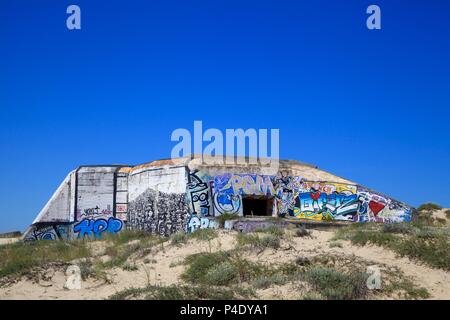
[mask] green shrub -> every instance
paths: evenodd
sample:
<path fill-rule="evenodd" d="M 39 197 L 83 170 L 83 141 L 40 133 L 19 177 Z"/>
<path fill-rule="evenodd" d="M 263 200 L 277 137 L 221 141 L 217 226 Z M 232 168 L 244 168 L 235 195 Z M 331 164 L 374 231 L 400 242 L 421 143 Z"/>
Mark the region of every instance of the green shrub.
<path fill-rule="evenodd" d="M 407 279 L 400 279 L 389 284 L 384 287 L 383 291 L 387 293 L 398 292 L 402 294 L 403 298 L 408 299 L 426 299 L 430 297 L 429 293 L 426 289 L 421 287 L 417 287 L 411 280 Z"/>
<path fill-rule="evenodd" d="M 182 279 L 193 284 L 218 285 L 222 282 L 223 286 L 236 281 L 242 282 L 249 281 L 263 275 L 270 276 L 278 271 L 263 264 L 252 262 L 242 257 L 241 252 L 226 252 L 220 251 L 213 253 L 206 252 L 193 254 L 185 258 L 184 263 L 187 267 L 181 276 Z"/>
<path fill-rule="evenodd" d="M 205 228 L 203 229 L 198 229 L 192 233 L 189 234 L 189 237 L 192 238 L 203 241 L 209 241 L 217 237 L 218 235 L 217 231 L 213 229 Z"/>
<path fill-rule="evenodd" d="M 382 228 L 382 231 L 386 233 L 393 233 L 404 234 L 408 234 L 413 232 L 413 228 L 412 228 L 411 224 L 407 223 L 390 223 L 388 224 L 384 224 Z"/>
<path fill-rule="evenodd" d="M 260 238 L 260 243 L 261 247 L 266 248 L 271 248 L 276 249 L 280 247 L 280 238 L 273 235 L 268 235 Z"/>
<path fill-rule="evenodd" d="M 123 270 L 128 271 L 137 271 L 138 269 L 137 265 L 135 264 L 125 263 L 122 267 Z"/>
<path fill-rule="evenodd" d="M 341 248 L 343 247 L 342 243 L 335 241 L 331 242 L 330 241 L 329 247 L 332 248 L 338 247 Z"/>
<path fill-rule="evenodd" d="M 237 236 L 237 242 L 238 246 L 248 246 L 259 249 L 270 248 L 276 249 L 280 247 L 280 238 L 272 234 L 268 234 L 260 237 L 259 235 L 253 234 L 239 233 Z"/>
<path fill-rule="evenodd" d="M 429 202 L 421 205 L 416 209 L 419 211 L 428 211 L 439 210 L 443 208 L 439 205 L 434 203 Z"/>
<path fill-rule="evenodd" d="M 264 289 L 269 287 L 273 285 L 284 285 L 287 281 L 287 277 L 280 274 L 273 274 L 275 275 L 267 276 L 262 276 L 258 277 L 254 280 L 252 284 L 254 288 L 260 289 Z"/>
<path fill-rule="evenodd" d="M 186 257 L 185 262 L 188 266 L 184 272 L 180 277 L 184 280 L 193 283 L 207 284 L 209 280 L 205 277 L 210 269 L 224 262 L 229 261 L 229 255 L 225 252 L 220 251 L 212 253 L 206 252 L 190 255 Z"/>
<path fill-rule="evenodd" d="M 238 277 L 238 273 L 236 267 L 229 262 L 225 261 L 220 264 L 216 265 L 209 269 L 205 277 L 205 281 L 207 284 L 220 286 L 227 285 Z"/>
<path fill-rule="evenodd" d="M 270 227 L 255 230 L 255 232 L 269 233 L 270 234 L 277 237 L 281 238 L 284 234 L 285 233 L 284 229 L 280 227 L 275 225 L 268 226 Z"/>
<path fill-rule="evenodd" d="M 392 244 L 397 240 L 397 237 L 390 233 L 384 233 L 377 231 L 357 231 L 351 238 L 352 243 L 359 245 L 365 245 L 368 243 L 370 243 L 381 246 L 388 246 L 388 247 Z"/>
<path fill-rule="evenodd" d="M 296 237 L 303 237 L 310 236 L 310 231 L 308 231 L 305 227 L 301 226 L 300 227 L 296 229 L 295 234 Z"/>
<path fill-rule="evenodd" d="M 366 284 L 367 274 L 355 272 L 348 274 L 343 273 L 331 268 L 311 268 L 305 274 L 305 278 L 313 287 L 316 290 L 323 296 L 328 299 L 335 300 L 344 300 L 363 299 L 367 294 L 367 288 Z"/>
<path fill-rule="evenodd" d="M 170 240 L 172 245 L 176 245 L 185 244 L 188 240 L 188 236 L 184 231 L 180 231 L 175 233 L 170 236 Z"/>

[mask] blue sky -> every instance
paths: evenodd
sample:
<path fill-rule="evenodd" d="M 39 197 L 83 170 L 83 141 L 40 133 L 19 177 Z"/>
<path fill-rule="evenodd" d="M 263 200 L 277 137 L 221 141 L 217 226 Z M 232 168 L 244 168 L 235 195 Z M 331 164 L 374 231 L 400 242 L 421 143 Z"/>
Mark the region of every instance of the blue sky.
<path fill-rule="evenodd" d="M 149 0 L 109 1 L 12 1 L 0 0 L 0 143 L 2 172 L 0 182 L 0 232 L 24 229 L 34 218 L 69 171 L 82 164 L 141 163 L 169 156 L 174 143 L 170 141 L 170 133 L 177 128 L 193 129 L 193 120 L 202 120 L 204 128 L 280 128 L 280 157 L 302 160 L 413 205 L 431 201 L 450 207 L 450 3 L 446 1 L 279 1 L 212 0 L 198 1 Z M 382 30 L 369 31 L 366 27 L 366 7 L 371 4 L 380 5 L 382 14 Z M 66 28 L 66 9 L 72 3 L 81 7 L 82 30 L 70 31 Z"/>

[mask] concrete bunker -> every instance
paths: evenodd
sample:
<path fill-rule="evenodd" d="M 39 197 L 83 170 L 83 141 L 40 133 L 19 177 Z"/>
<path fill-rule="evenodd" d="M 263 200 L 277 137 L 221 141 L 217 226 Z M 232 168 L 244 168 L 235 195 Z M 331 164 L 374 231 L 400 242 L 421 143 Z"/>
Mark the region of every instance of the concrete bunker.
<path fill-rule="evenodd" d="M 158 160 L 136 166 L 118 165 L 82 166 L 69 173 L 24 234 L 23 240 L 90 238 L 102 237 L 103 233 L 116 233 L 125 230 L 140 230 L 165 236 L 181 231 L 190 232 L 203 228 L 220 228 L 218 217 L 225 214 L 237 217 L 225 225 L 231 229 L 235 220 L 242 229 L 249 229 L 241 224 L 243 218 L 275 216 L 292 220 L 306 220 L 319 223 L 328 221 L 361 222 L 373 221 L 386 223 L 411 221 L 414 209 L 406 204 L 353 182 L 320 169 L 313 165 L 291 160 L 281 160 L 278 172 L 269 172 L 266 167 L 242 163 L 234 165 L 214 164 L 206 164 L 199 158 L 185 158 Z"/>

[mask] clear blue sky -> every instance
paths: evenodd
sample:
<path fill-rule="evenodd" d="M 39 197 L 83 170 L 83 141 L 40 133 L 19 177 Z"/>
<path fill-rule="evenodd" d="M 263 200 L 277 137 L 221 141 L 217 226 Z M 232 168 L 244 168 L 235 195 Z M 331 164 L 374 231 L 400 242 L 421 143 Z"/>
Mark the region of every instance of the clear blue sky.
<path fill-rule="evenodd" d="M 174 143 L 170 141 L 171 131 L 181 127 L 191 129 L 195 120 L 202 120 L 205 128 L 280 128 L 280 157 L 305 161 L 414 205 L 430 200 L 450 207 L 450 1 L 281 1 L 209 0 L 199 1 L 143 0 L 114 1 L 70 0 L 12 1 L 0 0 L 0 161 L 0 232 L 25 228 L 34 218 L 69 171 L 82 164 L 139 163 L 169 156 Z M 372 32 L 366 28 L 366 7 L 377 3 L 382 9 L 382 30 Z M 82 31 L 69 31 L 66 27 L 66 7 L 71 4 L 80 5 L 82 13 Z"/>

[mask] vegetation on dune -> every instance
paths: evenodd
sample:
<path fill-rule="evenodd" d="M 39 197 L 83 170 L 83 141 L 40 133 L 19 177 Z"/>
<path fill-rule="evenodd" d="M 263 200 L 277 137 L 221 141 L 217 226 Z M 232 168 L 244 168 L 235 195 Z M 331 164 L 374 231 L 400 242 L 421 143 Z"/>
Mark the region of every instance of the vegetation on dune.
<path fill-rule="evenodd" d="M 257 234 L 245 233 L 238 233 L 236 239 L 239 247 L 248 247 L 252 248 L 259 249 L 271 248 L 276 249 L 280 247 L 280 236 L 278 236 L 273 234 L 269 234 L 261 236 Z"/>
<path fill-rule="evenodd" d="M 334 239 L 344 239 L 349 240 L 354 244 L 362 246 L 371 244 L 385 247 L 392 250 L 401 256 L 405 256 L 425 263 L 432 267 L 450 270 L 450 227 L 436 227 L 434 223 L 430 225 L 428 220 L 420 221 L 416 223 L 402 223 L 386 225 L 387 224 L 367 223 L 355 224 L 338 230 Z"/>
<path fill-rule="evenodd" d="M 342 273 L 332 268 L 314 267 L 307 270 L 303 277 L 313 286 L 313 288 L 317 291 L 324 297 L 327 299 L 336 300 L 351 300 L 362 299 L 366 297 L 368 292 L 366 282 L 368 275 L 361 272 Z"/>
<path fill-rule="evenodd" d="M 404 292 L 401 298 L 410 299 L 425 298 L 429 296 L 426 290 L 416 286 L 409 279 L 405 278 L 398 272 L 394 274 L 389 272 L 385 274 L 386 286 L 377 291 L 371 291 L 367 289 L 366 281 L 368 276 L 365 272 L 365 266 L 353 266 L 349 268 L 343 268 L 348 263 L 344 257 L 316 256 L 311 259 L 300 257 L 294 261 L 282 264 L 273 264 L 253 262 L 246 259 L 237 250 L 227 251 L 197 253 L 186 257 L 184 263 L 186 267 L 180 278 L 193 285 L 227 288 L 252 288 L 256 290 L 266 289 L 273 286 L 281 286 L 290 284 L 302 287 L 309 286 L 307 299 L 315 298 L 336 300 L 347 299 L 365 299 L 371 296 L 381 294 L 391 294 L 400 291 Z"/>
<path fill-rule="evenodd" d="M 63 241 L 37 241 L 35 242 L 21 242 L 0 246 L 0 277 L 9 276 L 20 276 L 25 274 L 30 271 L 33 267 L 40 267 L 53 262 L 68 263 L 73 260 L 91 256 L 91 252 L 85 241 L 73 241 L 69 242 Z"/>
<path fill-rule="evenodd" d="M 199 229 L 191 233 L 186 233 L 183 231 L 178 232 L 171 235 L 170 239 L 172 244 L 175 245 L 180 245 L 185 244 L 187 243 L 189 239 L 194 239 L 202 241 L 210 241 L 216 238 L 217 238 L 218 234 L 217 230 L 205 228 L 206 229 Z"/>
<path fill-rule="evenodd" d="M 149 279 L 147 286 L 140 288 L 131 288 L 115 293 L 110 299 L 242 299 L 257 298 L 259 293 L 268 288 L 279 286 L 292 285 L 303 293 L 302 299 L 365 299 L 380 295 L 397 296 L 408 299 L 421 299 L 429 297 L 429 293 L 423 288 L 416 286 L 411 279 L 404 277 L 399 271 L 393 272 L 387 269 L 383 271 L 383 289 L 373 291 L 367 289 L 366 281 L 368 276 L 365 272 L 367 266 L 360 262 L 356 263 L 338 249 L 334 255 L 299 256 L 291 261 L 283 262 L 256 262 L 245 256 L 255 254 L 251 249 L 258 249 L 257 255 L 269 248 L 279 249 L 283 241 L 292 241 L 294 237 L 303 237 L 312 235 L 305 227 L 287 229 L 275 225 L 250 233 L 236 233 L 236 247 L 228 251 L 212 251 L 211 240 L 218 238 L 218 231 L 211 229 L 201 229 L 189 234 L 177 233 L 168 238 L 152 235 L 145 232 L 128 230 L 93 241 L 41 241 L 29 243 L 19 243 L 0 246 L 0 276 L 22 276 L 37 266 L 44 266 L 48 263 L 59 262 L 65 266 L 75 261 L 80 267 L 83 279 L 93 277 L 111 283 L 107 269 L 118 268 L 131 272 L 143 268 L 138 266 L 139 259 L 144 259 L 144 264 L 158 262 L 148 259 L 156 252 L 171 247 L 162 245 L 167 241 L 176 246 L 184 245 L 191 239 L 210 242 L 209 251 L 189 255 L 171 266 L 184 265 L 184 270 L 180 277 L 181 283 L 170 285 L 151 285 Z M 400 255 L 416 259 L 435 267 L 450 271 L 450 249 L 449 242 L 450 228 L 437 227 L 436 221 L 427 218 L 423 218 L 414 223 L 383 224 L 375 223 L 354 224 L 338 229 L 329 247 L 343 247 L 341 240 L 349 240 L 353 243 L 360 246 L 371 244 L 388 248 Z"/>
<path fill-rule="evenodd" d="M 438 210 L 442 209 L 442 207 L 435 203 L 429 202 L 421 205 L 416 209 L 419 211 L 429 211 Z"/>
<path fill-rule="evenodd" d="M 196 300 L 200 299 L 217 300 L 248 299 L 254 296 L 254 292 L 250 289 L 246 289 L 235 287 L 226 288 L 201 285 L 177 285 L 161 286 L 150 285 L 143 288 L 131 288 L 118 292 L 109 298 L 113 300 L 136 299 L 153 300 Z"/>

